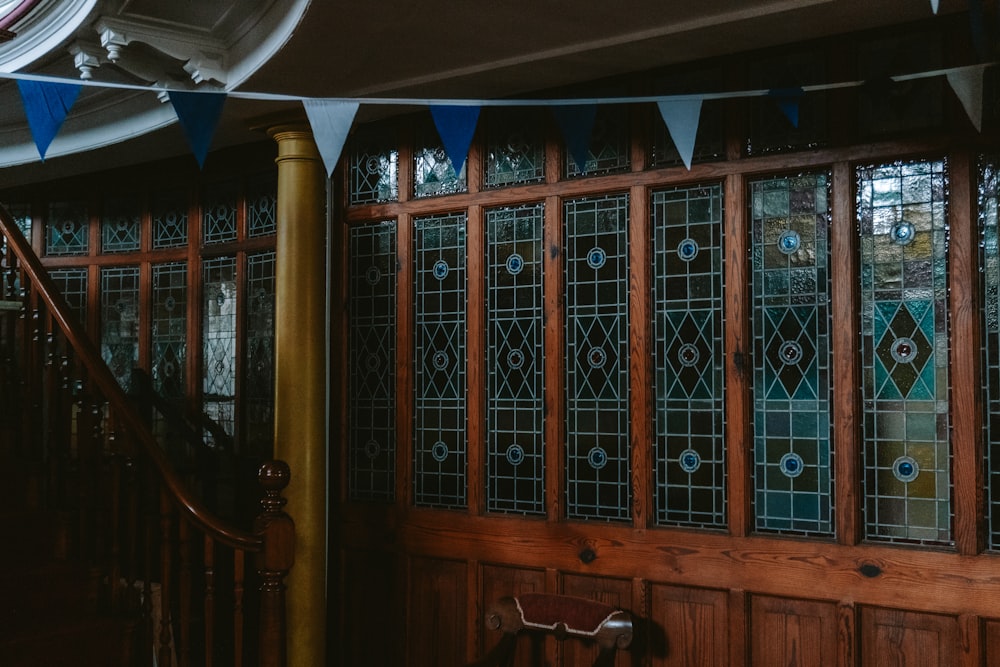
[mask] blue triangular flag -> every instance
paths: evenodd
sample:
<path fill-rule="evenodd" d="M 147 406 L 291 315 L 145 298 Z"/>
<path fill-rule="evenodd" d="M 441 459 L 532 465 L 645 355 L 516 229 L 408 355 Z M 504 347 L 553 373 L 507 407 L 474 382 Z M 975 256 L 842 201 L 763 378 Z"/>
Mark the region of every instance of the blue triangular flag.
<path fill-rule="evenodd" d="M 315 141 L 327 171 L 328 177 L 332 177 L 332 173 L 338 162 L 348 134 L 359 106 L 359 102 L 333 100 L 305 99 L 303 104 L 312 129 Z"/>
<path fill-rule="evenodd" d="M 596 104 L 588 104 L 584 105 L 556 105 L 552 107 L 552 112 L 562 132 L 567 148 L 579 171 L 583 173 L 590 158 L 590 149 L 591 137 L 596 118 L 597 108 Z"/>
<path fill-rule="evenodd" d="M 791 123 L 793 127 L 798 128 L 799 120 L 799 102 L 804 93 L 801 87 L 792 88 L 774 89 L 768 91 L 768 95 L 774 98 L 782 112 Z"/>
<path fill-rule="evenodd" d="M 169 91 L 168 96 L 200 168 L 203 167 L 206 156 L 220 118 L 223 105 L 227 97 L 226 93 L 210 93 L 175 91 Z"/>
<path fill-rule="evenodd" d="M 439 135 L 456 174 L 460 172 L 466 160 L 475 130 L 480 112 L 480 106 L 466 106 L 442 105 L 429 108 Z"/>
<path fill-rule="evenodd" d="M 694 147 L 699 124 L 702 98 L 685 99 L 665 99 L 657 102 L 659 110 L 670 135 L 686 167 L 690 170 Z"/>
<path fill-rule="evenodd" d="M 48 148 L 76 100 L 83 85 L 39 81 L 19 80 L 17 82 L 28 121 L 36 146 L 43 161 Z"/>

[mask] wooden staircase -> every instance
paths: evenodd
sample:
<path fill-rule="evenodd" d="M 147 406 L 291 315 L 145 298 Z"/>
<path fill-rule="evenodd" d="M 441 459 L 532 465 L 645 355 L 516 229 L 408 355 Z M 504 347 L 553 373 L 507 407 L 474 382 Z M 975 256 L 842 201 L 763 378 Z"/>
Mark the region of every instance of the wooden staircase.
<path fill-rule="evenodd" d="M 284 580 L 293 562 L 294 524 L 283 508 L 282 492 L 291 477 L 287 466 L 277 460 L 259 466 L 260 506 L 250 527 L 242 528 L 216 514 L 175 469 L 150 427 L 149 413 L 143 415 L 121 389 L 10 216 L 0 206 L 0 477 L 4 494 L 0 514 L 0 666 L 194 667 L 202 665 L 284 667 L 286 648 Z M 254 516 L 252 508 L 238 514 Z"/>

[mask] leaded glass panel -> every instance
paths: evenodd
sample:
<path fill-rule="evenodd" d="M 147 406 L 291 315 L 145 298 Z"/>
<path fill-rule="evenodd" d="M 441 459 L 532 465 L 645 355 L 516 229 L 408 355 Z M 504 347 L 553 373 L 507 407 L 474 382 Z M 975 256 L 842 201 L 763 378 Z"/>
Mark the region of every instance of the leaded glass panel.
<path fill-rule="evenodd" d="M 204 260 L 203 265 L 202 387 L 203 393 L 203 412 L 223 427 L 230 436 L 234 434 L 235 387 L 236 377 L 236 320 L 237 312 L 236 273 L 236 262 L 234 257 L 220 257 Z"/>
<path fill-rule="evenodd" d="M 10 214 L 18 228 L 29 242 L 31 241 L 31 228 L 32 224 L 31 207 L 27 203 L 13 203 L 4 205 L 8 213 Z"/>
<path fill-rule="evenodd" d="M 651 200 L 654 258 L 653 313 L 655 414 L 655 515 L 657 524 L 724 529 L 726 522 L 724 415 L 722 187 L 715 185 L 654 191 Z"/>
<path fill-rule="evenodd" d="M 982 316 L 983 333 L 982 337 L 984 370 L 983 377 L 987 410 L 984 415 L 984 427 L 986 438 L 986 477 L 988 548 L 995 550 L 1000 549 L 1000 236 L 998 232 L 998 202 L 1000 198 L 1000 174 L 998 157 L 992 156 L 982 161 L 980 168 L 979 198 L 980 260 L 983 299 Z"/>
<path fill-rule="evenodd" d="M 67 268 L 65 269 L 52 269 L 49 274 L 53 282 L 59 290 L 70 309 L 77 317 L 81 324 L 86 325 L 87 321 L 88 289 L 88 272 L 86 268 Z"/>
<path fill-rule="evenodd" d="M 49 215 L 46 224 L 46 254 L 51 255 L 87 255 L 89 248 L 89 233 L 90 223 L 84 202 L 52 202 L 49 206 Z"/>
<path fill-rule="evenodd" d="M 396 221 L 386 221 L 377 224 L 352 227 L 350 231 L 350 281 L 349 328 L 350 410 L 349 495 L 352 500 L 393 500 L 395 496 L 396 420 L 395 399 L 397 262 L 396 253 Z"/>
<path fill-rule="evenodd" d="M 202 223 L 203 243 L 208 244 L 226 242 L 237 240 L 237 214 L 238 192 L 235 183 L 228 182 L 215 184 L 207 188 L 204 194 L 202 210 Z"/>
<path fill-rule="evenodd" d="M 413 178 L 414 196 L 418 198 L 463 192 L 467 191 L 466 176 L 468 159 L 464 162 L 459 173 L 456 172 L 432 123 L 419 123 L 413 158 Z"/>
<path fill-rule="evenodd" d="M 241 405 L 246 429 L 245 439 L 246 453 L 253 457 L 269 458 L 273 450 L 274 410 L 274 317 L 275 295 L 275 251 L 266 251 L 247 255 L 245 369 L 242 384 L 243 392 Z"/>
<path fill-rule="evenodd" d="M 138 365 L 139 346 L 138 341 L 139 267 L 112 267 L 101 269 L 101 351 L 102 357 L 121 387 L 127 392 L 131 386 L 132 369 Z"/>
<path fill-rule="evenodd" d="M 134 198 L 122 198 L 106 200 L 101 223 L 102 245 L 102 251 L 106 253 L 127 252 L 140 250 L 141 220 L 139 202 Z"/>
<path fill-rule="evenodd" d="M 801 175 L 751 181 L 750 193 L 754 363 L 753 389 L 754 465 L 753 469 L 755 526 L 760 531 L 828 536 L 834 533 L 834 512 L 832 456 L 830 310 L 828 174 Z"/>
<path fill-rule="evenodd" d="M 513 208 L 492 209 L 486 212 L 486 245 L 487 341 L 486 362 L 487 440 L 486 445 L 487 509 L 493 511 L 544 514 L 544 458 L 543 257 L 542 234 L 544 206 L 537 204 Z"/>
<path fill-rule="evenodd" d="M 544 181 L 545 156 L 544 123 L 539 110 L 527 108 L 499 108 L 490 113 L 488 117 L 487 148 L 485 183 L 486 187 L 499 187 Z"/>
<path fill-rule="evenodd" d="M 601 198 L 570 200 L 564 203 L 566 319 L 566 499 L 567 515 L 572 518 L 622 520 L 630 519 L 631 496 L 629 396 L 628 223 L 629 195 L 622 194 Z"/>
<path fill-rule="evenodd" d="M 381 124 L 374 124 L 359 128 L 351 139 L 349 200 L 352 205 L 392 201 L 398 200 L 398 153 L 394 127 Z"/>
<path fill-rule="evenodd" d="M 414 347 L 415 373 L 415 501 L 417 505 L 455 508 L 465 506 L 467 494 L 466 378 L 466 217 L 464 213 L 415 219 L 415 317 L 416 327 Z"/>
<path fill-rule="evenodd" d="M 165 399 L 179 400 L 185 397 L 185 372 L 187 357 L 186 335 L 188 290 L 187 283 L 187 263 L 177 262 L 152 266 L 152 376 L 153 390 Z"/>
<path fill-rule="evenodd" d="M 825 53 L 820 50 L 785 52 L 750 62 L 747 80 L 751 89 L 772 90 L 775 94 L 755 97 L 749 99 L 750 118 L 747 151 L 749 155 L 809 149 L 827 144 L 829 140 L 828 93 L 824 91 L 814 91 L 782 97 L 783 91 L 793 91 L 804 86 L 829 83 Z M 797 114 L 797 125 L 792 122 L 781 107 L 787 103 Z"/>
<path fill-rule="evenodd" d="M 186 246 L 188 242 L 188 205 L 186 197 L 180 192 L 166 192 L 154 196 L 151 208 L 151 216 L 153 231 L 153 249 L 161 249 Z"/>
<path fill-rule="evenodd" d="M 252 179 L 248 182 L 247 201 L 248 234 L 251 238 L 274 235 L 276 230 L 277 178 L 276 173 L 268 173 Z"/>
<path fill-rule="evenodd" d="M 568 150 L 564 151 L 566 177 L 591 176 L 628 171 L 630 164 L 629 104 L 606 104 L 598 106 L 590 141 L 589 156 L 585 165 L 581 168 Z"/>
<path fill-rule="evenodd" d="M 719 160 L 725 156 L 725 115 L 726 101 L 707 99 L 702 102 L 691 163 L 698 163 Z M 685 70 L 660 78 L 654 83 L 656 94 L 666 96 L 702 93 L 707 90 L 725 90 L 723 71 L 720 67 L 706 70 Z M 684 165 L 683 161 L 658 110 L 654 110 L 655 118 L 653 122 L 653 148 L 650 164 L 652 168 L 659 168 Z"/>
<path fill-rule="evenodd" d="M 865 167 L 857 169 L 857 196 L 861 266 L 861 318 L 865 517 L 867 537 L 876 540 L 950 545 L 952 512 L 950 471 L 947 276 L 947 180 L 944 161 L 913 161 Z"/>

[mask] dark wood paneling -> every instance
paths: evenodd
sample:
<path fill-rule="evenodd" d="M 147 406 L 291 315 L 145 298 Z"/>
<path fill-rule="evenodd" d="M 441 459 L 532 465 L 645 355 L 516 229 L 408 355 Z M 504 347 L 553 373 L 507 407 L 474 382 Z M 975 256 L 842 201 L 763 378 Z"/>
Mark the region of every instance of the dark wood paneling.
<path fill-rule="evenodd" d="M 959 664 L 960 654 L 958 647 L 958 623 L 954 617 L 878 608 L 864 608 L 861 613 L 861 664 L 868 667 L 940 667 Z"/>
<path fill-rule="evenodd" d="M 988 620 L 983 623 L 983 654 L 986 665 L 995 665 L 1000 664 L 1000 620 Z"/>
<path fill-rule="evenodd" d="M 344 664 L 377 667 L 391 667 L 402 664 L 402 643 L 398 641 L 386 641 L 386 627 L 403 627 L 402 598 L 396 575 L 398 571 L 396 558 L 391 553 L 350 550 L 344 553 L 343 560 L 348 582 L 364 582 L 363 585 L 345 585 L 342 607 L 344 649 L 343 656 Z"/>
<path fill-rule="evenodd" d="M 837 665 L 838 610 L 836 604 L 832 603 L 754 596 L 751 600 L 751 649 L 753 665 L 784 665 L 788 667 L 821 667 Z"/>
<path fill-rule="evenodd" d="M 413 558 L 410 563 L 406 629 L 408 652 L 406 664 L 415 666 L 462 667 L 467 663 L 466 648 L 467 631 L 466 622 L 468 593 L 467 586 L 467 566 L 464 562 L 423 558 Z M 389 639 L 383 635 L 382 641 Z"/>
<path fill-rule="evenodd" d="M 728 591 L 722 591 L 653 584 L 651 595 L 651 614 L 647 626 L 648 638 L 646 642 L 653 667 L 691 665 L 725 667 L 729 665 Z"/>

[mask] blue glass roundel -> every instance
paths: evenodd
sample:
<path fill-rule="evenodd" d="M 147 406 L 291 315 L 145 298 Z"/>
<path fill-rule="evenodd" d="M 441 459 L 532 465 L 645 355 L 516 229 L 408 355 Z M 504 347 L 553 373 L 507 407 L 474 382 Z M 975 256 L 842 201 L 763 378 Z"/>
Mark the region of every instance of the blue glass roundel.
<path fill-rule="evenodd" d="M 370 373 L 378 370 L 381 364 L 379 356 L 375 353 L 371 353 L 366 357 L 365 362 L 366 367 Z"/>
<path fill-rule="evenodd" d="M 523 365 L 525 360 L 524 355 L 521 350 L 515 349 L 509 352 L 507 356 L 507 361 L 510 368 L 517 369 Z"/>
<path fill-rule="evenodd" d="M 698 243 L 694 239 L 686 238 L 677 245 L 677 252 L 680 259 L 687 262 L 691 261 L 698 255 L 699 249 Z"/>
<path fill-rule="evenodd" d="M 908 363 L 912 361 L 916 355 L 917 351 L 917 345 L 913 340 L 907 337 L 900 337 L 893 342 L 890 349 L 890 353 L 893 359 L 899 363 Z"/>
<path fill-rule="evenodd" d="M 366 282 L 370 285 L 374 286 L 380 281 L 381 277 L 381 271 L 377 266 L 373 265 L 367 269 L 365 274 Z"/>
<path fill-rule="evenodd" d="M 787 365 L 793 365 L 798 363 L 803 358 L 803 352 L 801 347 L 796 341 L 785 341 L 780 347 L 778 352 L 781 362 Z"/>
<path fill-rule="evenodd" d="M 436 441 L 431 449 L 431 454 L 435 461 L 442 462 L 446 460 L 449 454 L 449 448 L 443 441 Z"/>
<path fill-rule="evenodd" d="M 366 441 L 364 448 L 364 452 L 366 456 L 370 459 L 374 459 L 379 455 L 380 451 L 380 446 L 378 442 L 373 439 Z"/>
<path fill-rule="evenodd" d="M 793 230 L 784 230 L 779 236 L 777 243 L 778 248 L 782 253 L 787 255 L 795 252 L 800 248 L 801 240 L 799 233 Z"/>
<path fill-rule="evenodd" d="M 599 269 L 604 266 L 607 260 L 607 254 L 601 247 L 595 247 L 589 251 L 587 255 L 587 264 L 593 269 Z"/>
<path fill-rule="evenodd" d="M 509 274 L 514 275 L 518 275 L 524 269 L 524 259 L 517 253 L 513 253 L 506 259 L 506 268 Z"/>
<path fill-rule="evenodd" d="M 169 312 L 174 310 L 176 306 L 176 299 L 172 296 L 168 296 L 164 301 L 163 305 L 165 309 Z"/>
<path fill-rule="evenodd" d="M 596 368 L 603 367 L 607 360 L 607 356 L 603 349 L 596 347 L 588 352 L 588 361 L 591 367 Z"/>
<path fill-rule="evenodd" d="M 448 276 L 450 268 L 447 262 L 440 258 L 432 267 L 432 272 L 435 278 L 442 280 Z"/>
<path fill-rule="evenodd" d="M 448 367 L 449 362 L 449 358 L 446 352 L 442 351 L 438 351 L 433 354 L 432 360 L 433 366 L 438 370 L 443 370 Z"/>
<path fill-rule="evenodd" d="M 905 221 L 901 221 L 893 226 L 890 232 L 890 238 L 892 242 L 898 245 L 908 245 L 915 239 L 915 228 L 912 223 Z"/>
<path fill-rule="evenodd" d="M 685 450 L 679 455 L 678 462 L 680 466 L 686 473 L 691 474 L 698 470 L 701 464 L 701 459 L 699 453 L 690 448 Z"/>
<path fill-rule="evenodd" d="M 797 477 L 803 472 L 804 466 L 803 460 L 798 454 L 789 452 L 783 455 L 779 462 L 779 467 L 781 471 L 786 477 L 793 478 Z"/>
<path fill-rule="evenodd" d="M 598 446 L 596 446 L 589 451 L 587 459 L 591 467 L 596 470 L 599 470 L 606 466 L 608 462 L 608 456 L 605 450 Z"/>
<path fill-rule="evenodd" d="M 693 367 L 699 360 L 700 356 L 700 352 L 695 344 L 686 343 L 677 350 L 677 358 L 681 365 L 685 367 Z"/>
<path fill-rule="evenodd" d="M 919 465 L 916 460 L 908 456 L 901 456 L 894 461 L 893 466 L 893 474 L 899 480 L 905 483 L 909 483 L 916 479 L 919 474 Z"/>
<path fill-rule="evenodd" d="M 506 460 L 513 466 L 517 466 L 523 462 L 525 458 L 525 454 L 523 449 L 520 445 L 512 444 L 506 449 Z"/>

